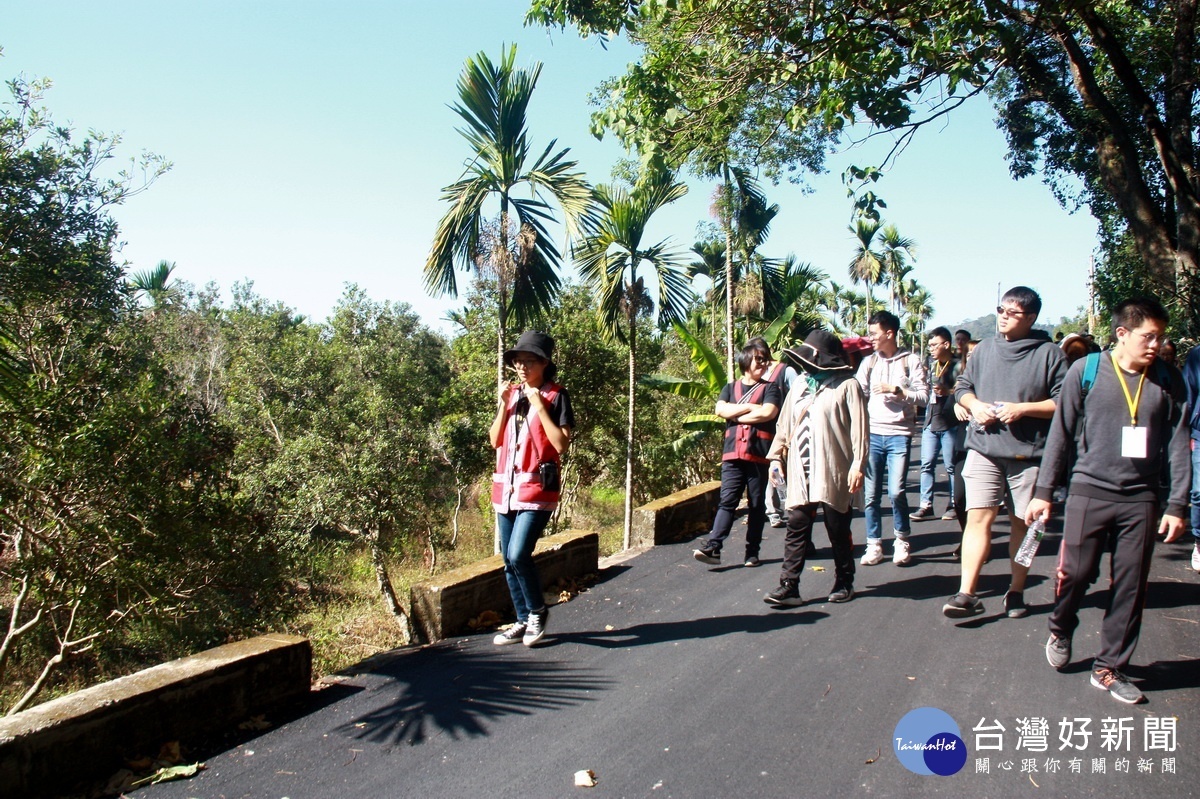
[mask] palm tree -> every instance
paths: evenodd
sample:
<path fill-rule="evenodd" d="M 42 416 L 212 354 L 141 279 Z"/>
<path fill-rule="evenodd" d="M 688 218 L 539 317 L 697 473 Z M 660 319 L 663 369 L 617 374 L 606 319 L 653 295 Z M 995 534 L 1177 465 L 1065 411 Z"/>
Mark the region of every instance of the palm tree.
<path fill-rule="evenodd" d="M 130 282 L 132 288 L 145 294 L 149 300 L 153 308 L 157 309 L 170 304 L 179 299 L 180 293 L 177 286 L 171 284 L 170 277 L 176 266 L 173 262 L 161 260 L 154 269 L 141 271 L 134 274 Z"/>
<path fill-rule="evenodd" d="M 635 392 L 637 368 L 637 318 L 640 313 L 653 313 L 654 304 L 647 291 L 643 268 L 656 279 L 658 286 L 657 311 L 660 323 L 682 321 L 692 294 L 682 254 L 668 250 L 668 239 L 649 246 L 641 244 L 645 230 L 655 211 L 685 195 L 687 186 L 675 181 L 675 175 L 661 166 L 652 165 L 630 192 L 618 187 L 599 186 L 594 193 L 601 213 L 575 251 L 581 279 L 597 294 L 601 322 L 610 335 L 627 344 L 629 352 L 628 377 L 628 414 L 625 491 L 624 547 L 630 547 L 632 512 Z"/>
<path fill-rule="evenodd" d="M 906 328 L 912 335 L 911 346 L 917 351 L 928 320 L 934 312 L 931 293 L 913 279 L 903 282 L 902 293 L 905 299 Z"/>
<path fill-rule="evenodd" d="M 883 274 L 883 256 L 872 248 L 881 225 L 878 220 L 860 216 L 856 218 L 854 224 L 850 229 L 856 240 L 854 257 L 849 265 L 849 275 L 855 283 L 866 283 L 866 319 L 870 318 L 872 312 L 871 305 L 873 299 L 872 286 L 879 283 Z"/>
<path fill-rule="evenodd" d="M 782 281 L 775 291 L 769 293 L 764 290 L 764 317 L 772 321 L 790 308 L 791 327 L 804 334 L 821 325 L 827 294 L 824 282 L 829 278 L 825 273 L 806 262 L 798 262 L 792 253 L 779 262 Z M 774 348 L 777 344 L 768 339 Z"/>
<path fill-rule="evenodd" d="M 557 272 L 561 258 L 544 225 L 554 219 L 550 211 L 552 201 L 562 209 L 568 242 L 578 237 L 591 208 L 591 191 L 575 161 L 566 159 L 568 147 L 553 153 L 557 140 L 552 141 L 538 157 L 532 159 L 526 124 L 526 111 L 541 70 L 540 62 L 527 70 L 515 68 L 516 48 L 514 44 L 495 65 L 483 51 L 466 61 L 458 86 L 459 102 L 453 108 L 467 125 L 458 132 L 468 141 L 472 153 L 459 180 L 444 189 L 442 199 L 452 205 L 439 223 L 423 274 L 429 294 L 457 296 L 455 264 L 466 271 L 491 271 L 496 278 L 498 294 L 497 383 L 503 383 L 503 356 L 510 314 L 520 326 L 549 307 L 561 283 Z M 489 201 L 498 201 L 500 215 L 488 234 L 484 206 Z M 529 196 L 516 196 L 523 188 Z"/>
<path fill-rule="evenodd" d="M 903 307 L 901 287 L 904 280 L 913 270 L 916 257 L 916 242 L 911 238 L 902 236 L 894 224 L 889 223 L 881 228 L 879 232 L 883 265 L 883 276 L 889 286 L 890 298 L 890 309 L 899 316 Z"/>
<path fill-rule="evenodd" d="M 722 305 L 721 298 L 725 296 L 726 243 L 715 238 L 695 242 L 690 251 L 700 258 L 688 264 L 688 273 L 690 278 L 704 275 L 712 284 L 705 298 L 708 305 L 710 339 L 715 345 L 717 324 L 717 308 Z"/>
<path fill-rule="evenodd" d="M 733 316 L 737 281 L 752 267 L 753 255 L 768 235 L 770 223 L 780 210 L 777 204 L 769 205 L 757 182 L 746 169 L 732 165 L 728 160 L 719 165 L 724 184 L 719 187 L 714 205 L 715 215 L 720 219 L 726 240 L 726 252 L 732 255 L 725 260 L 724 290 L 726 317 L 726 365 L 732 375 L 734 342 Z M 764 290 L 771 277 L 764 273 L 761 277 Z"/>

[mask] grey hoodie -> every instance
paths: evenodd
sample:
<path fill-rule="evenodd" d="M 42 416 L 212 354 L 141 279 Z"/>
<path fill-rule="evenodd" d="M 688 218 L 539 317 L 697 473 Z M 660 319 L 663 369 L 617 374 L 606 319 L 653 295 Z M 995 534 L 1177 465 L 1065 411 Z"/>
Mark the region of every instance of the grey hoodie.
<path fill-rule="evenodd" d="M 956 384 L 955 397 L 960 402 L 966 394 L 973 394 L 980 400 L 988 403 L 1037 402 L 1058 397 L 1068 366 L 1061 349 L 1052 342 L 1044 331 L 1033 330 L 1027 338 L 1009 341 L 999 334 L 977 344 Z M 966 446 L 984 455 L 997 458 L 1041 459 L 1051 420 L 1025 417 L 1008 426 L 997 422 L 982 432 L 975 430 L 973 424 L 967 435 Z"/>

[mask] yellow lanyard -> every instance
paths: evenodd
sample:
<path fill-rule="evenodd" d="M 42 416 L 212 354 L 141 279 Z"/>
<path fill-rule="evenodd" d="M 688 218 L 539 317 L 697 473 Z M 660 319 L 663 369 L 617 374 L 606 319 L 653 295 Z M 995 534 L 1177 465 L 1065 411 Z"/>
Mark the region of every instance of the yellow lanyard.
<path fill-rule="evenodd" d="M 950 363 L 948 360 L 945 364 L 941 364 L 935 360 L 934 367 L 934 378 L 939 380 L 946 368 Z M 939 370 L 938 366 L 942 367 Z"/>
<path fill-rule="evenodd" d="M 1111 354 L 1115 372 L 1118 378 L 1122 388 L 1130 411 L 1131 419 L 1131 426 L 1137 427 L 1137 411 L 1144 382 L 1146 370 L 1142 369 L 1136 394 L 1131 397 L 1123 374 L 1123 370 L 1119 367 L 1115 353 L 1114 351 Z"/>

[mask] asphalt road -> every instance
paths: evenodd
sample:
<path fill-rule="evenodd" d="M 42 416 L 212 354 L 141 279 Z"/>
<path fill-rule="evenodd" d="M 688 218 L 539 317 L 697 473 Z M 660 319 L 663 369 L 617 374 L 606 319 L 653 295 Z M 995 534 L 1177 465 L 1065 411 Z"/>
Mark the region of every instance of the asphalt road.
<path fill-rule="evenodd" d="M 940 606 L 957 588 L 959 565 L 949 557 L 959 538 L 953 521 L 914 524 L 914 564 L 859 567 L 854 601 L 838 606 L 824 602 L 834 578 L 823 525 L 815 535 L 820 546 L 801 582 L 803 607 L 774 610 L 761 600 L 777 583 L 783 531 L 768 529 L 761 568 L 704 566 L 691 558 L 692 542 L 663 546 L 604 570 L 599 584 L 551 612 L 545 645 L 494 647 L 489 633 L 455 638 L 423 649 L 390 653 L 361 664 L 338 684 L 313 694 L 311 705 L 275 728 L 206 758 L 207 769 L 194 779 L 139 789 L 136 797 L 501 797 L 1079 796 L 1178 797 L 1195 793 L 1200 769 L 1198 711 L 1200 707 L 1200 577 L 1189 569 L 1190 543 L 1157 547 L 1141 641 L 1129 674 L 1147 694 L 1149 703 L 1127 707 L 1089 685 L 1089 670 L 1107 590 L 1107 562 L 1083 609 L 1072 662 L 1064 674 L 1053 671 L 1043 655 L 1058 535 L 1048 534 L 1034 563 L 1026 596 L 1032 614 L 1016 621 L 1003 616 L 1008 527 L 999 527 L 981 587 L 987 613 L 964 622 L 945 619 Z M 948 713 L 968 751 L 961 770 L 948 776 L 914 774 L 902 764 L 892 744 L 900 720 L 919 707 Z M 926 712 L 902 731 L 906 735 L 947 733 Z M 599 784 L 591 788 L 574 787 L 574 773 L 593 769 Z M 744 530 L 738 523 L 725 556 L 740 554 Z M 862 517 L 855 519 L 856 554 L 861 555 Z"/>

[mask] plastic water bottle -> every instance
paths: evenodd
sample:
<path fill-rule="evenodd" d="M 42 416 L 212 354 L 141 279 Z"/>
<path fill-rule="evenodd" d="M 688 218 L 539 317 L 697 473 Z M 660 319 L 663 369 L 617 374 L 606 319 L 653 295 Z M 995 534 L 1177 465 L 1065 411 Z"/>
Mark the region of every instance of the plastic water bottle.
<path fill-rule="evenodd" d="M 1018 564 L 1027 568 L 1031 566 L 1032 562 L 1045 531 L 1045 523 L 1043 518 L 1039 517 L 1030 525 L 1014 559 Z"/>
<path fill-rule="evenodd" d="M 970 429 L 977 433 L 984 433 L 988 429 L 985 425 L 978 422 L 972 415 L 969 425 Z M 998 413 L 1003 406 L 1003 403 L 997 402 L 998 403 L 993 403 L 991 407 L 994 413 Z"/>

